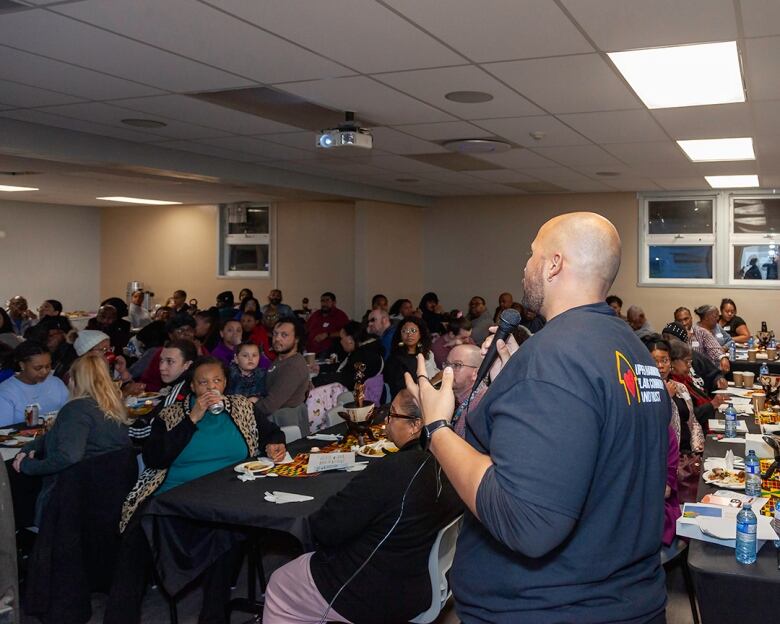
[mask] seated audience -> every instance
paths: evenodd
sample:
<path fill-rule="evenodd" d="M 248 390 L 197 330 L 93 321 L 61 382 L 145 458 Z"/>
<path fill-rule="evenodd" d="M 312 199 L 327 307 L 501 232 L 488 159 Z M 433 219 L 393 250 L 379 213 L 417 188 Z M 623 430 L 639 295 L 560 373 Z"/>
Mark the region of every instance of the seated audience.
<path fill-rule="evenodd" d="M 182 400 L 188 383 L 191 364 L 197 359 L 198 353 L 195 343 L 190 340 L 181 338 L 167 342 L 160 352 L 158 369 L 161 381 L 160 394 L 166 398 L 160 403 L 148 414 L 134 418 L 130 426 L 129 433 L 130 438 L 138 444 L 142 444 L 151 432 L 151 424 L 160 411 L 177 400 Z"/>
<path fill-rule="evenodd" d="M 67 341 L 67 334 L 72 331 L 72 326 L 66 317 L 58 315 L 44 315 L 30 332 L 30 338 L 45 345 L 51 354 L 53 374 L 57 377 L 64 380 L 73 362 L 78 356 L 72 344 Z"/>
<path fill-rule="evenodd" d="M 258 420 L 262 421 L 279 409 L 287 407 L 297 407 L 305 402 L 310 385 L 309 369 L 301 352 L 303 344 L 303 330 L 300 322 L 288 318 L 277 321 L 272 333 L 272 345 L 277 357 L 266 376 L 266 393 L 254 404 L 254 410 Z"/>
<path fill-rule="evenodd" d="M 8 307 L 7 311 L 11 321 L 11 326 L 14 333 L 19 336 L 22 337 L 29 328 L 33 326 L 37 316 L 28 308 L 28 303 L 25 297 L 18 295 L 11 298 L 8 302 Z"/>
<path fill-rule="evenodd" d="M 440 334 L 444 333 L 444 318 L 442 306 L 440 305 L 438 296 L 433 292 L 428 292 L 420 299 L 419 308 L 421 310 L 422 318 L 426 325 L 430 334 Z"/>
<path fill-rule="evenodd" d="M 450 352 L 455 346 L 465 344 L 475 344 L 473 337 L 472 325 L 470 320 L 461 313 L 457 313 L 461 316 L 454 315 L 448 324 L 447 331 L 433 341 L 431 349 L 436 366 L 441 369 Z"/>
<path fill-rule="evenodd" d="M 694 310 L 701 320 L 697 325 L 693 324 L 690 310 L 685 307 L 680 307 L 675 310 L 674 315 L 675 321 L 685 327 L 688 332 L 688 342 L 694 351 L 700 353 L 709 359 L 724 372 L 730 371 L 728 354 L 724 352 L 711 330 L 718 324 L 719 313 L 716 307 L 707 305 L 703 305 Z"/>
<path fill-rule="evenodd" d="M 14 350 L 4 342 L 0 342 L 0 384 L 14 375 L 15 365 L 13 356 Z"/>
<path fill-rule="evenodd" d="M 40 416 L 47 413 L 58 411 L 68 399 L 68 391 L 63 381 L 51 374 L 51 356 L 45 345 L 29 340 L 18 345 L 14 351 L 14 360 L 19 372 L 4 381 L 0 385 L 0 427 L 25 422 L 25 407 L 36 404 Z"/>
<path fill-rule="evenodd" d="M 499 317 L 502 312 L 507 309 L 511 308 L 513 303 L 514 303 L 512 294 L 508 292 L 505 292 L 500 294 L 498 301 L 498 305 L 495 310 L 493 317 L 494 323 L 497 323 Z"/>
<path fill-rule="evenodd" d="M 242 328 L 242 342 L 248 341 L 258 345 L 261 351 L 261 358 L 260 367 L 266 370 L 270 367 L 271 363 L 275 357 L 275 353 L 271 349 L 267 330 L 261 321 L 262 316 L 259 310 L 247 310 L 241 313 L 240 321 Z"/>
<path fill-rule="evenodd" d="M 388 312 L 391 319 L 394 323 L 398 322 L 406 318 L 414 315 L 415 311 L 412 302 L 408 299 L 398 299 L 393 303 Z"/>
<path fill-rule="evenodd" d="M 655 333 L 646 317 L 643 309 L 639 306 L 635 305 L 631 305 L 627 311 L 626 319 L 636 335 L 641 339 L 651 334 Z"/>
<path fill-rule="evenodd" d="M 331 352 L 334 347 L 334 339 L 338 338 L 341 328 L 347 324 L 349 317 L 341 310 L 336 307 L 336 296 L 331 292 L 325 292 L 320 297 L 321 308 L 310 315 L 305 328 L 307 337 L 306 350 L 319 355 Z"/>
<path fill-rule="evenodd" d="M 694 382 L 691 376 L 692 354 L 691 347 L 686 343 L 679 340 L 672 340 L 670 344 L 671 374 L 671 379 L 684 385 L 687 389 L 692 401 L 695 416 L 704 431 L 708 431 L 708 419 L 716 418 L 718 407 L 727 401 L 727 396 L 719 393 L 712 399 Z"/>
<path fill-rule="evenodd" d="M 293 310 L 295 316 L 303 322 L 305 323 L 308 319 L 312 311 L 309 306 L 309 299 L 303 296 L 300 309 Z"/>
<path fill-rule="evenodd" d="M 423 424 L 420 413 L 408 391 L 404 389 L 393 401 L 387 421 L 387 436 L 401 451 L 371 463 L 342 490 L 329 499 L 309 522 L 316 550 L 301 556 L 275 571 L 269 581 L 265 597 L 263 624 L 337 622 L 406 622 L 430 607 L 432 591 L 428 566 L 430 551 L 438 531 L 462 513 L 462 503 L 434 458 L 420 448 L 419 435 Z"/>
<path fill-rule="evenodd" d="M 236 312 L 235 318 L 240 321 L 241 315 L 245 312 L 256 312 L 259 319 L 261 315 L 261 306 L 259 300 L 250 295 L 239 302 L 237 313 Z"/>
<path fill-rule="evenodd" d="M 47 299 L 38 307 L 38 317 L 40 321 L 46 317 L 54 317 L 62 315 L 63 307 L 60 301 L 52 299 Z"/>
<path fill-rule="evenodd" d="M 400 390 L 406 387 L 403 373 L 408 372 L 416 379 L 417 364 L 416 357 L 418 353 L 423 355 L 426 361 L 426 372 L 429 378 L 433 378 L 438 372 L 431 349 L 431 338 L 428 327 L 424 320 L 413 317 L 409 317 L 399 324 L 393 340 L 394 346 L 391 355 L 386 364 L 384 376 L 390 387 L 391 395 L 395 396 Z"/>
<path fill-rule="evenodd" d="M 228 394 L 245 396 L 254 404 L 259 397 L 265 394 L 265 386 L 266 370 L 259 366 L 261 355 L 260 349 L 256 343 L 250 341 L 238 344 L 234 357 L 229 366 Z"/>
<path fill-rule="evenodd" d="M 492 317 L 488 314 L 485 299 L 479 296 L 475 296 L 470 299 L 468 318 L 471 323 L 471 337 L 476 344 L 482 344 L 489 334 L 489 328 L 495 324 Z"/>
<path fill-rule="evenodd" d="M 193 363 L 190 387 L 184 398 L 162 409 L 152 424 L 152 430 L 143 450 L 143 458 L 147 467 L 124 502 L 120 527 L 123 539 L 104 618 L 104 624 L 138 623 L 149 570 L 152 564 L 152 554 L 140 520 L 149 498 L 204 475 L 238 463 L 263 451 L 272 459 L 281 460 L 285 454 L 284 435 L 276 425 L 266 419 L 256 421 L 249 400 L 240 396 L 223 396 L 227 381 L 226 368 L 218 358 L 206 356 Z M 228 552 L 204 573 L 204 596 L 200 622 L 225 622 L 225 607 L 230 595 L 233 552 Z M 222 411 L 214 414 L 209 407 L 222 403 Z"/>
<path fill-rule="evenodd" d="M 384 353 L 383 357 L 386 359 L 388 358 L 392 349 L 392 342 L 395 329 L 392 323 L 389 315 L 387 311 L 380 309 L 376 309 L 371 311 L 368 317 L 367 328 L 368 332 L 378 337 L 382 345 Z"/>
<path fill-rule="evenodd" d="M 233 318 L 235 312 L 234 309 L 234 294 L 230 291 L 223 291 L 216 296 L 216 307 L 218 311 L 221 323 Z"/>
<path fill-rule="evenodd" d="M 221 339 L 215 348 L 211 351 L 211 355 L 221 360 L 228 366 L 233 360 L 236 351 L 236 347 L 242 342 L 243 330 L 241 322 L 233 319 L 228 319 L 221 324 L 220 335 Z"/>
<path fill-rule="evenodd" d="M 121 396 L 111 379 L 105 359 L 97 354 L 89 354 L 78 359 L 71 368 L 69 385 L 70 399 L 62 406 L 50 431 L 24 446 L 14 459 L 13 466 L 16 471 L 27 475 L 44 477 L 42 488 L 36 503 L 36 524 L 39 525 L 43 508 L 56 482 L 57 474 L 82 460 L 121 449 L 129 445 L 127 412 Z"/>
<path fill-rule="evenodd" d="M 272 289 L 267 296 L 268 303 L 262 307 L 261 311 L 264 316 L 268 314 L 276 315 L 277 320 L 283 318 L 290 318 L 296 316 L 289 305 L 282 303 L 283 297 L 282 291 L 278 289 Z M 308 299 L 304 302 L 308 305 Z"/>
<path fill-rule="evenodd" d="M 187 293 L 183 290 L 175 290 L 171 298 L 171 304 L 170 306 L 174 315 L 183 314 L 189 312 L 189 306 L 187 303 Z"/>
<path fill-rule="evenodd" d="M 171 307 L 166 306 L 160 306 L 153 315 L 151 322 L 141 329 L 134 338 L 140 345 L 139 353 L 142 355 L 145 351 L 159 347 L 163 345 L 168 340 L 165 326 L 168 321 L 173 316 Z"/>
<path fill-rule="evenodd" d="M 476 379 L 478 370 L 483 358 L 479 347 L 472 344 L 462 344 L 454 347 L 449 353 L 447 358 L 442 364 L 442 368 L 449 366 L 453 371 L 453 391 L 455 395 L 455 410 L 453 418 L 453 428 L 461 437 L 465 437 L 465 433 L 468 414 L 474 413 L 478 405 L 488 388 L 486 384 L 482 383 L 473 394 L 472 389 Z"/>
<path fill-rule="evenodd" d="M 121 380 L 125 383 L 131 383 L 134 378 L 139 381 L 147 390 L 156 392 L 162 388 L 164 383 L 160 373 L 160 363 L 163 347 L 148 350 L 136 363 L 128 369 L 128 375 L 121 371 Z M 168 341 L 187 340 L 194 342 L 194 333 L 195 321 L 188 313 L 172 317 L 166 324 Z"/>
<path fill-rule="evenodd" d="M 6 310 L 0 307 L 0 342 L 13 349 L 23 340 L 15 331 L 13 322 Z"/>
<path fill-rule="evenodd" d="M 355 380 L 355 363 L 362 363 L 364 367 L 364 381 L 381 373 L 384 367 L 383 350 L 382 344 L 376 336 L 370 334 L 356 321 L 350 321 L 340 330 L 340 344 L 346 356 L 337 369 L 339 374 L 339 381 L 350 391 L 354 390 Z"/>
<path fill-rule="evenodd" d="M 111 304 L 105 304 L 100 307 L 96 316 L 88 321 L 86 329 L 100 331 L 109 336 L 110 342 L 116 354 L 121 354 L 130 339 L 130 323 L 120 317 L 117 308 Z"/>
<path fill-rule="evenodd" d="M 194 335 L 198 342 L 210 353 L 216 348 L 220 341 L 220 330 L 219 311 L 214 307 L 204 310 L 200 310 L 196 312 L 194 316 L 195 322 L 195 328 Z"/>
<path fill-rule="evenodd" d="M 369 316 L 373 310 L 382 310 L 386 312 L 389 308 L 389 304 L 388 300 L 386 296 L 382 294 L 375 294 L 372 298 L 371 302 L 371 306 L 364 314 L 362 320 L 363 325 L 367 325 Z"/>
<path fill-rule="evenodd" d="M 242 288 L 239 292 L 239 307 L 244 303 L 246 299 L 253 299 L 257 301 L 254 297 L 253 291 L 248 288 Z"/>
<path fill-rule="evenodd" d="M 615 295 L 611 295 L 606 298 L 606 302 L 615 312 L 616 316 L 625 320 L 625 318 L 622 314 L 622 310 L 623 302 L 621 298 Z"/>
<path fill-rule="evenodd" d="M 708 395 L 713 393 L 716 390 L 726 388 L 728 384 L 721 370 L 713 364 L 711 360 L 698 352 L 692 351 L 692 356 L 691 377 L 693 381 L 702 392 Z M 684 342 L 688 342 L 689 338 L 687 330 L 680 324 L 676 322 L 668 323 L 663 329 L 662 334 L 663 339 L 671 342 L 675 339 Z"/>
<path fill-rule="evenodd" d="M 720 315 L 719 324 L 723 332 L 729 335 L 732 340 L 740 345 L 746 344 L 751 336 L 751 334 L 745 321 L 737 315 L 737 308 L 735 302 L 731 299 L 725 298 L 721 300 L 720 309 Z"/>
<path fill-rule="evenodd" d="M 516 309 L 520 312 L 522 318 L 521 322 L 521 326 L 527 329 L 530 334 L 536 333 L 542 330 L 546 323 L 546 319 L 529 308 L 525 307 L 518 303 L 514 303 L 512 307 Z"/>
<path fill-rule="evenodd" d="M 131 302 L 129 306 L 128 316 L 132 329 L 140 329 L 152 322 L 150 313 L 143 307 L 144 295 L 144 290 L 137 290 L 131 294 Z"/>

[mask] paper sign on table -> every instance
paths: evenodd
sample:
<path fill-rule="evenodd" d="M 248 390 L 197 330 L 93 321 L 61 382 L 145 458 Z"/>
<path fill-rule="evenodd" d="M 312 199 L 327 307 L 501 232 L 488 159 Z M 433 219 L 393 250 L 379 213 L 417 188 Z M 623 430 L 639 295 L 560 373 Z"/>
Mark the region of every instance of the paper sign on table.
<path fill-rule="evenodd" d="M 702 503 L 685 503 L 682 516 L 677 519 L 676 527 L 677 535 L 709 542 L 729 547 L 735 549 L 736 533 L 736 516 L 740 509 Z M 761 549 L 765 541 L 777 539 L 777 535 L 771 527 L 771 518 L 757 514 L 757 551 Z"/>
<path fill-rule="evenodd" d="M 721 432 L 725 431 L 725 421 L 722 419 L 709 419 L 708 422 L 709 430 L 712 431 Z M 736 423 L 737 425 L 735 430 L 739 433 L 748 433 L 748 429 L 745 421 L 737 419 Z"/>
<path fill-rule="evenodd" d="M 307 469 L 308 474 L 325 471 L 343 469 L 355 463 L 355 452 L 338 452 L 336 453 L 314 453 L 310 454 Z"/>

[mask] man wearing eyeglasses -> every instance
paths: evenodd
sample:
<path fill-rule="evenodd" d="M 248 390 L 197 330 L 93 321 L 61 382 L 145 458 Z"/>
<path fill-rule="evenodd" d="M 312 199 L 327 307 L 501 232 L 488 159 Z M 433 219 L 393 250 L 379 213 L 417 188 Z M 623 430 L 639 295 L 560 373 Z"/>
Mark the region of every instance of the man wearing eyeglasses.
<path fill-rule="evenodd" d="M 437 532 L 462 512 L 462 504 L 433 457 L 418 445 L 423 419 L 408 390 L 402 390 L 392 402 L 386 425 L 387 436 L 400 450 L 374 460 L 342 490 L 331 498 L 310 520 L 310 527 L 318 550 L 301 556 L 275 571 L 269 581 L 265 596 L 263 624 L 315 624 L 321 621 L 338 622 L 406 622 L 431 607 L 431 589 L 427 560 Z"/>
<path fill-rule="evenodd" d="M 466 418 L 468 414 L 474 412 L 477 406 L 487 390 L 487 386 L 483 383 L 472 395 L 471 391 L 476 378 L 477 372 L 482 360 L 480 348 L 475 345 L 456 345 L 449 353 L 447 360 L 443 363 L 443 367 L 450 367 L 453 371 L 453 390 L 456 400 L 456 407 L 453 419 L 453 428 L 461 437 L 465 437 Z"/>

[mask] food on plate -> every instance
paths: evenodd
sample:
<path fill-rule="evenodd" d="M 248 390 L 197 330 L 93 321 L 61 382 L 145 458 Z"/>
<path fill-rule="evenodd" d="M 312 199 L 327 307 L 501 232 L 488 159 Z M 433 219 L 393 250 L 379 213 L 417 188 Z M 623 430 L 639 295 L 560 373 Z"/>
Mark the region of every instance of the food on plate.
<path fill-rule="evenodd" d="M 358 452 L 363 455 L 368 456 L 375 457 L 384 456 L 384 452 L 381 448 L 377 448 L 371 445 L 365 445 L 360 448 Z"/>
<path fill-rule="evenodd" d="M 745 472 L 741 470 L 739 471 L 731 471 L 720 468 L 713 468 L 704 475 L 706 481 L 716 481 L 721 484 L 725 485 L 744 486 L 745 480 Z"/>
<path fill-rule="evenodd" d="M 265 471 L 270 469 L 273 465 L 265 462 L 257 461 L 253 461 L 245 463 L 245 469 L 252 472 Z"/>

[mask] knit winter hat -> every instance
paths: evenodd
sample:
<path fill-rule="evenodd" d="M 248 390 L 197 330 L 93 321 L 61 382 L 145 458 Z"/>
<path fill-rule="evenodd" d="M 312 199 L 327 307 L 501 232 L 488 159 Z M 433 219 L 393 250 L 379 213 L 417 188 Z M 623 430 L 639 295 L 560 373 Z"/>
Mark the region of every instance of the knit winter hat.
<path fill-rule="evenodd" d="M 109 336 L 104 333 L 104 332 L 96 330 L 80 330 L 74 344 L 74 348 L 78 356 L 82 356 L 100 343 L 105 340 L 109 340 Z"/>
<path fill-rule="evenodd" d="M 677 322 L 671 322 L 664 327 L 662 331 L 663 334 L 669 334 L 674 336 L 683 342 L 688 342 L 688 332 L 683 325 Z"/>

